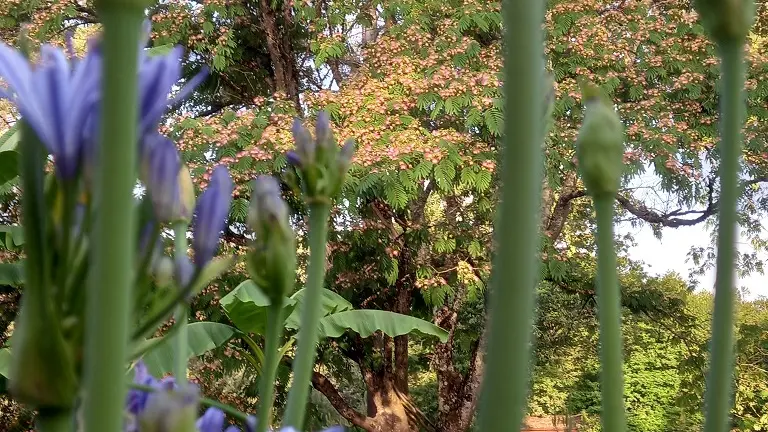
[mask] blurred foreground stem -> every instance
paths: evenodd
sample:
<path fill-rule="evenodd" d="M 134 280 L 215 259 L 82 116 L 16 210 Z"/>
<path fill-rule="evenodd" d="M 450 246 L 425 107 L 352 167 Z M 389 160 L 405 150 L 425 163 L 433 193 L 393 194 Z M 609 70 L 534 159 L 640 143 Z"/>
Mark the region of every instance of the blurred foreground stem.
<path fill-rule="evenodd" d="M 118 2 L 103 0 L 98 4 L 103 30 L 104 73 L 101 134 L 96 182 L 95 205 L 100 211 L 92 232 L 93 247 L 92 264 L 87 296 L 87 327 L 86 332 L 84 417 L 86 432 L 119 431 L 123 428 L 123 413 L 127 388 L 122 378 L 125 374 L 128 337 L 128 324 L 131 305 L 135 244 L 134 234 L 135 214 L 133 191 L 136 179 L 138 95 L 138 49 L 144 15 L 144 6 L 124 1 Z"/>
<path fill-rule="evenodd" d="M 597 303 L 598 307 L 601 373 L 602 413 L 603 431 L 622 432 L 626 430 L 623 383 L 623 363 L 621 325 L 621 311 L 620 294 L 617 276 L 617 266 L 613 232 L 614 197 L 605 194 L 594 197 L 597 222 L 598 269 L 597 292 Z"/>
<path fill-rule="evenodd" d="M 176 343 L 174 356 L 174 375 L 177 381 L 180 385 L 186 383 L 188 360 L 188 331 L 189 307 L 185 301 L 181 301 L 177 307 L 175 318 L 178 328 L 178 332 L 175 338 Z M 186 234 L 187 232 L 187 223 L 177 223 L 174 227 L 174 255 L 178 258 L 187 256 L 187 251 L 188 247 Z M 184 289 L 181 285 L 182 282 L 177 280 L 178 289 Z"/>
<path fill-rule="evenodd" d="M 501 169 L 501 199 L 495 225 L 495 256 L 492 273 L 488 347 L 485 355 L 486 367 L 480 398 L 479 418 L 480 430 L 490 432 L 519 430 L 522 422 L 528 388 L 532 325 L 539 260 L 537 253 L 539 239 L 540 189 L 542 168 L 543 119 L 541 113 L 543 78 L 543 39 L 542 26 L 545 3 L 525 0 L 503 0 L 502 5 L 504 36 L 504 130 Z"/>
<path fill-rule="evenodd" d="M 737 232 L 737 202 L 739 194 L 739 159 L 741 151 L 741 130 L 744 116 L 745 104 L 743 91 L 745 80 L 743 41 L 736 40 L 719 44 L 722 76 L 721 113 L 720 170 L 721 194 L 719 204 L 719 215 L 714 308 L 712 325 L 711 360 L 705 399 L 706 414 L 704 432 L 725 432 L 730 430 L 729 415 L 731 407 L 733 364 L 734 360 L 733 345 L 733 326 L 736 236 Z"/>
<path fill-rule="evenodd" d="M 257 428 L 257 432 L 266 432 L 271 423 L 271 414 L 273 405 L 276 371 L 280 360 L 279 349 L 281 342 L 283 326 L 282 315 L 282 302 L 276 303 L 270 305 L 267 311 L 267 325 L 265 347 L 264 363 L 260 380 L 259 398 L 260 402 Z"/>

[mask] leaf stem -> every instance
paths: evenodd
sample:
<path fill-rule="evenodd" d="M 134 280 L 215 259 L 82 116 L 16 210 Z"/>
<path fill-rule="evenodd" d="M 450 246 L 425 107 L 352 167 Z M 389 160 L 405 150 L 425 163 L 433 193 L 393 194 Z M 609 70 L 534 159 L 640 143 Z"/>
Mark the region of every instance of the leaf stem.
<path fill-rule="evenodd" d="M 603 431 L 622 432 L 626 430 L 626 425 L 623 384 L 623 356 L 622 349 L 620 292 L 617 275 L 617 263 L 614 245 L 613 223 L 614 203 L 612 195 L 598 195 L 593 199 L 597 221 L 597 245 L 598 249 L 597 264 L 598 268 L 597 295 L 598 316 L 600 332 L 599 336 L 600 342 L 602 413 Z"/>
<path fill-rule="evenodd" d="M 136 177 L 138 106 L 138 47 L 144 15 L 143 7 L 125 2 L 113 2 L 101 1 L 99 11 L 103 25 L 104 71 L 101 138 L 96 182 L 95 204 L 99 209 L 93 232 L 92 272 L 86 301 L 87 323 L 86 336 L 85 377 L 84 422 L 86 431 L 122 431 L 126 386 L 119 377 L 124 376 L 128 347 L 128 325 L 131 306 L 131 286 L 134 281 L 135 213 L 133 193 Z"/>
<path fill-rule="evenodd" d="M 316 354 L 316 347 L 318 336 L 318 322 L 321 316 L 322 303 L 321 294 L 325 276 L 326 252 L 326 245 L 328 230 L 328 220 L 331 208 L 330 204 L 322 202 L 310 203 L 309 214 L 310 223 L 309 236 L 310 257 L 304 302 L 301 318 L 301 325 L 298 335 L 298 342 L 297 351 L 293 368 L 293 383 L 290 387 L 284 421 L 284 426 L 291 426 L 298 430 L 302 430 L 304 422 L 306 405 L 309 393 L 310 381 Z"/>
<path fill-rule="evenodd" d="M 178 383 L 182 384 L 186 382 L 188 359 L 188 327 L 187 329 L 189 307 L 186 302 L 180 302 L 177 307 L 175 319 L 178 326 L 178 333 L 174 339 L 176 343 L 175 352 L 174 374 Z M 178 257 L 186 256 L 188 247 L 186 235 L 187 231 L 187 223 L 180 222 L 174 225 L 174 240 L 175 256 Z M 181 281 L 177 281 L 177 286 L 180 282 Z"/>
<path fill-rule="evenodd" d="M 258 417 L 257 432 L 266 432 L 271 423 L 271 418 L 273 403 L 276 372 L 280 357 L 279 349 L 283 331 L 283 308 L 282 301 L 279 300 L 267 308 L 267 326 L 265 340 L 265 359 L 260 380 L 259 398 L 260 402 Z"/>
<path fill-rule="evenodd" d="M 721 159 L 720 172 L 721 192 L 719 212 L 714 309 L 712 325 L 711 360 L 705 399 L 706 416 L 703 432 L 729 431 L 729 415 L 731 406 L 733 363 L 733 322 L 735 277 L 734 273 L 737 224 L 737 213 L 739 161 L 741 150 L 741 132 L 745 107 L 743 90 L 745 79 L 743 41 L 734 41 L 719 44 L 722 76 L 721 120 L 721 136 L 720 149 Z"/>
<path fill-rule="evenodd" d="M 483 431 L 512 431 L 520 429 L 525 408 L 528 386 L 532 328 L 535 304 L 535 290 L 539 266 L 537 252 L 539 239 L 540 189 L 542 170 L 542 157 L 541 144 L 543 140 L 542 96 L 544 66 L 543 57 L 542 23 L 545 3 L 525 0 L 504 0 L 501 7 L 504 31 L 504 134 L 502 143 L 501 178 L 501 201 L 495 225 L 495 252 L 490 295 L 489 338 L 485 358 L 487 363 L 480 396 L 479 429 Z"/>

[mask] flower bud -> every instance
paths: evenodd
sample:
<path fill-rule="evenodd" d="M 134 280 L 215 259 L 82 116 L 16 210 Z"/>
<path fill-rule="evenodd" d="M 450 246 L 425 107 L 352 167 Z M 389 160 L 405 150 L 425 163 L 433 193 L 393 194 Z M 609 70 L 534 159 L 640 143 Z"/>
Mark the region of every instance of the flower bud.
<path fill-rule="evenodd" d="M 168 286 L 172 282 L 175 270 L 173 261 L 170 257 L 166 256 L 161 256 L 157 261 L 155 265 L 155 279 L 158 286 L 163 287 Z"/>
<path fill-rule="evenodd" d="M 178 204 L 180 207 L 178 211 L 179 220 L 186 222 L 191 220 L 195 204 L 194 185 L 188 168 L 184 165 L 182 165 L 178 176 L 179 192 L 179 200 Z"/>
<path fill-rule="evenodd" d="M 315 148 L 316 146 L 308 130 L 304 128 L 299 119 L 295 119 L 293 123 L 292 132 L 296 145 L 296 150 L 294 153 L 303 164 L 312 164 L 315 159 Z"/>
<path fill-rule="evenodd" d="M 175 391 L 167 390 L 158 390 L 150 394 L 147 398 L 145 408 L 138 416 L 141 432 L 191 432 L 196 430 L 197 413 L 199 400 L 199 389 L 193 384 L 188 384 Z"/>
<path fill-rule="evenodd" d="M 254 282 L 273 300 L 280 300 L 289 293 L 293 286 L 296 268 L 295 241 L 295 234 L 290 226 L 288 208 L 280 194 L 280 186 L 276 179 L 270 176 L 259 176 L 254 182 L 252 198 L 248 218 L 249 227 L 254 231 L 255 237 L 248 255 L 248 269 Z"/>
<path fill-rule="evenodd" d="M 702 24 L 708 32 L 713 41 L 719 44 L 728 41 L 743 43 L 749 33 L 754 21 L 754 10 L 755 12 L 754 0 L 695 0 L 694 5 L 701 18 Z"/>
<path fill-rule="evenodd" d="M 214 170 L 208 188 L 202 193 L 197 202 L 192 228 L 194 235 L 192 243 L 195 252 L 194 263 L 199 268 L 203 268 L 213 257 L 218 247 L 220 234 L 225 227 L 231 201 L 234 185 L 226 168 L 218 165 Z"/>
<path fill-rule="evenodd" d="M 287 157 L 289 161 L 301 174 L 301 187 L 307 201 L 327 201 L 335 197 L 340 191 L 354 152 L 354 145 L 349 140 L 341 150 L 337 145 L 332 131 L 330 127 L 330 119 L 327 113 L 320 111 L 316 124 L 314 142 L 307 128 L 303 127 L 299 119 L 295 120 L 293 127 L 293 135 L 296 142 L 296 147 L 294 151 L 289 153 Z M 298 179 L 286 179 L 291 183 Z"/>
<path fill-rule="evenodd" d="M 56 320 L 58 314 L 54 312 L 52 298 L 46 290 L 30 285 L 26 285 L 24 292 L 19 313 L 12 338 L 13 355 L 11 359 L 9 385 L 11 395 L 18 401 L 39 409 L 71 409 L 77 395 L 78 384 L 76 375 L 73 351 L 64 338 L 60 322 Z"/>
<path fill-rule="evenodd" d="M 187 256 L 177 256 L 175 259 L 175 277 L 178 288 L 183 288 L 187 287 L 192 280 L 195 270 L 194 266 Z"/>
<path fill-rule="evenodd" d="M 601 94 L 599 89 L 592 84 L 588 84 L 584 91 L 584 97 L 586 108 L 583 123 L 576 141 L 576 150 L 581 176 L 589 194 L 594 197 L 598 196 L 613 195 L 618 191 L 624 167 L 623 163 L 624 143 L 624 127 L 616 111 L 607 99 Z"/>
<path fill-rule="evenodd" d="M 147 153 L 148 158 L 144 164 L 147 185 L 157 219 L 161 222 L 173 222 L 190 216 L 184 214 L 180 189 L 180 180 L 185 177 L 181 172 L 181 162 L 175 146 L 172 141 L 156 133 Z"/>
<path fill-rule="evenodd" d="M 212 407 L 205 411 L 202 417 L 199 418 L 196 423 L 197 432 L 220 432 L 223 430 L 225 421 L 225 413 L 218 408 Z"/>

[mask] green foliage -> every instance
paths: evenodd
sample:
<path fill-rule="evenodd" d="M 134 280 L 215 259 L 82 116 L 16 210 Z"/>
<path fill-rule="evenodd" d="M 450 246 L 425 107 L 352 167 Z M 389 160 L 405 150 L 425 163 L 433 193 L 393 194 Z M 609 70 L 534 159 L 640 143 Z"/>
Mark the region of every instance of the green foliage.
<path fill-rule="evenodd" d="M 225 344 L 239 332 L 234 328 L 220 323 L 206 322 L 194 322 L 187 325 L 188 337 L 188 358 L 197 357 Z M 142 358 L 153 376 L 162 376 L 172 371 L 174 367 L 174 335 L 167 337 L 161 337 L 162 341 L 145 353 Z"/>
<path fill-rule="evenodd" d="M 329 315 L 321 319 L 319 324 L 321 336 L 332 338 L 342 336 L 347 329 L 351 330 L 365 338 L 369 337 L 379 331 L 391 337 L 405 335 L 417 331 L 425 335 L 435 336 L 443 342 L 447 340 L 448 334 L 445 330 L 427 321 L 410 316 L 382 310 L 352 310 Z"/>

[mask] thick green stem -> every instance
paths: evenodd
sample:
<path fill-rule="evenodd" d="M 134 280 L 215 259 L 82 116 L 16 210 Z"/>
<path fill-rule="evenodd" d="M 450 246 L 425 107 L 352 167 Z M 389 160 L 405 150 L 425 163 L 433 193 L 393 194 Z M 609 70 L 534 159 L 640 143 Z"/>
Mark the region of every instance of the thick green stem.
<path fill-rule="evenodd" d="M 175 363 L 174 374 L 178 383 L 181 384 L 186 382 L 188 359 L 188 312 L 189 306 L 184 302 L 180 302 L 177 308 L 175 317 L 178 327 L 178 333 L 175 339 L 176 344 L 175 349 Z M 177 223 L 174 227 L 175 236 L 174 238 L 175 256 L 178 257 L 186 256 L 188 247 L 186 235 L 187 227 L 187 223 Z M 176 282 L 181 285 L 181 280 Z M 178 289 L 183 289 L 180 285 Z"/>
<path fill-rule="evenodd" d="M 310 257 L 306 287 L 301 318 L 301 325 L 298 335 L 298 342 L 297 351 L 293 368 L 293 382 L 289 392 L 283 426 L 291 426 L 298 430 L 302 430 L 305 416 L 305 411 L 316 352 L 316 347 L 318 336 L 317 328 L 321 315 L 322 306 L 321 301 L 321 291 L 324 282 L 326 261 L 325 257 L 330 205 L 323 203 L 310 204 L 310 223 L 309 237 Z"/>
<path fill-rule="evenodd" d="M 722 83 L 721 114 L 721 139 L 720 146 L 721 160 L 720 171 L 721 193 L 719 204 L 719 217 L 714 308 L 712 327 L 711 356 L 705 403 L 706 416 L 704 428 L 704 432 L 722 432 L 730 430 L 729 415 L 731 406 L 733 363 L 733 313 L 734 309 L 735 257 L 737 225 L 737 202 L 739 194 L 739 159 L 741 151 L 741 130 L 744 116 L 745 104 L 743 91 L 745 78 L 743 43 L 720 44 Z"/>
<path fill-rule="evenodd" d="M 488 345 L 486 356 L 486 367 L 480 399 L 480 431 L 510 431 L 519 430 L 524 412 L 528 386 L 532 326 L 538 268 L 537 250 L 539 239 L 540 189 L 542 166 L 541 144 L 543 140 L 542 93 L 544 72 L 542 30 L 544 3 L 525 0 L 504 0 L 502 6 L 504 32 L 504 81 L 503 85 L 505 118 L 501 170 L 501 201 L 495 225 L 496 253 L 492 274 Z"/>
<path fill-rule="evenodd" d="M 125 373 L 128 344 L 128 325 L 131 306 L 131 286 L 134 281 L 135 217 L 133 190 L 136 180 L 138 93 L 138 48 L 144 14 L 143 8 L 135 5 L 102 1 L 100 10 L 103 27 L 104 83 L 101 137 L 97 170 L 95 204 L 99 210 L 92 236 L 93 242 L 92 271 L 87 300 L 86 356 L 84 365 L 86 389 L 84 404 L 85 431 L 89 432 L 122 430 L 126 385 L 121 378 Z"/>
<path fill-rule="evenodd" d="M 613 230 L 614 199 L 612 195 L 594 197 L 597 222 L 598 269 L 597 292 L 597 299 L 600 336 L 601 383 L 602 403 L 602 422 L 604 431 L 619 432 L 626 430 L 626 423 L 623 390 L 623 364 L 621 322 L 621 308 Z"/>
<path fill-rule="evenodd" d="M 74 429 L 74 423 L 73 412 L 68 410 L 41 410 L 37 415 L 35 419 L 35 428 L 37 432 L 72 432 Z"/>
<path fill-rule="evenodd" d="M 265 348 L 265 358 L 260 381 L 260 385 L 259 396 L 260 402 L 258 419 L 257 432 L 266 432 L 271 423 L 271 414 L 273 405 L 275 381 L 277 367 L 281 357 L 279 351 L 280 344 L 283 331 L 282 308 L 282 302 L 277 302 L 269 306 L 267 313 L 267 326 Z"/>

